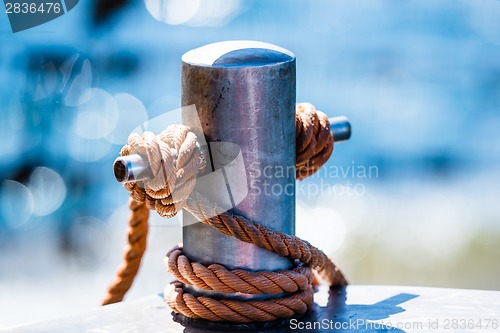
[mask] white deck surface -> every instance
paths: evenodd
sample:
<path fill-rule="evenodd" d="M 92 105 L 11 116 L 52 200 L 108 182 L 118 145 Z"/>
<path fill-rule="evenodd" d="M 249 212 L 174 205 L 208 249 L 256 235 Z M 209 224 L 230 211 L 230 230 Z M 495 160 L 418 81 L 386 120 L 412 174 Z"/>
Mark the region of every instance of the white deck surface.
<path fill-rule="evenodd" d="M 346 291 L 329 292 L 327 288 L 322 288 L 315 296 L 316 304 L 310 314 L 300 320 L 290 322 L 288 325 L 268 332 L 295 332 L 299 331 L 316 332 L 338 331 L 347 332 L 377 332 L 390 330 L 390 332 L 500 332 L 500 292 L 488 291 L 390 286 L 349 286 Z M 120 303 L 77 315 L 50 321 L 30 324 L 4 329 L 0 331 L 16 333 L 41 332 L 61 333 L 72 332 L 93 332 L 97 333 L 118 332 L 122 333 L 143 332 L 203 332 L 199 328 L 185 327 L 173 321 L 170 309 L 165 304 L 160 296 L 150 296 L 138 301 Z"/>

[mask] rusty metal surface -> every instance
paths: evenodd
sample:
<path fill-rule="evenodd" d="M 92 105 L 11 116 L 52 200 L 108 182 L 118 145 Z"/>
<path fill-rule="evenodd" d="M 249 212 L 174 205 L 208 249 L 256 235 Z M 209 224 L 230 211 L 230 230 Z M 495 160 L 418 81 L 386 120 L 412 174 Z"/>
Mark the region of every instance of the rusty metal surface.
<path fill-rule="evenodd" d="M 343 290 L 333 291 L 323 287 L 316 295 L 314 308 L 302 318 L 279 322 L 246 326 L 234 326 L 195 321 L 184 326 L 174 320 L 170 310 L 165 304 L 160 296 L 151 296 L 138 301 L 121 303 L 96 309 L 90 312 L 59 319 L 0 330 L 0 332 L 25 333 L 34 333 L 49 332 L 53 333 L 80 332 L 112 333 L 153 332 L 171 333 L 230 332 L 242 331 L 253 332 L 380 332 L 390 331 L 396 332 L 500 332 L 500 291 L 488 291 L 390 286 L 350 286 Z"/>

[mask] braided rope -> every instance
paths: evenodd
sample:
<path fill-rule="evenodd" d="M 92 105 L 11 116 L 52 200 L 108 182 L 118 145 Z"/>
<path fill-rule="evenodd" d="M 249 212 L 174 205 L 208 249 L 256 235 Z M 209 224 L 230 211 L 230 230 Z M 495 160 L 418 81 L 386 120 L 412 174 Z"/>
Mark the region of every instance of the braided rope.
<path fill-rule="evenodd" d="M 314 174 L 330 157 L 333 151 L 334 145 L 334 138 L 330 128 L 330 124 L 327 116 L 323 112 L 319 111 L 310 103 L 299 103 L 296 107 L 296 179 L 302 180 Z"/>
<path fill-rule="evenodd" d="M 193 192 L 197 175 L 205 166 L 205 159 L 199 148 L 195 135 L 184 125 L 172 125 L 158 135 L 146 132 L 141 136 L 134 134 L 129 137 L 128 144 L 122 148 L 121 155 L 138 154 L 149 163 L 153 175 L 152 179 L 124 184 L 131 193 L 131 210 L 136 205 L 157 211 L 161 216 L 169 218 L 175 216 L 182 207 L 200 221 L 227 235 L 301 262 L 293 270 L 274 272 L 263 271 L 251 272 L 239 269 L 231 271 L 219 264 L 213 264 L 207 267 L 199 263 L 192 262 L 182 253 L 182 247 L 174 247 L 165 258 L 166 269 L 177 279 L 165 290 L 165 299 L 173 311 L 192 318 L 201 318 L 213 321 L 228 321 L 244 323 L 255 321 L 268 321 L 304 313 L 313 301 L 313 285 L 316 281 L 311 269 L 315 270 L 332 286 L 340 286 L 348 283 L 341 272 L 325 253 L 300 238 L 275 231 L 239 215 L 223 211 L 199 192 Z M 296 177 L 300 180 L 315 173 L 328 159 L 332 153 L 334 140 L 327 117 L 308 103 L 300 103 L 296 109 Z M 132 283 L 140 263 L 126 255 L 125 260 L 110 288 L 103 305 L 120 301 Z M 277 295 L 276 297 L 263 300 L 240 301 L 225 299 L 219 300 L 204 296 L 196 297 L 183 290 L 183 283 L 203 289 L 228 294 L 236 293 Z M 129 232 L 129 241 L 141 239 L 132 237 L 132 227 Z M 140 215 L 146 225 L 148 216 Z M 140 257 L 144 253 L 145 242 Z M 137 231 L 138 235 L 146 236 Z"/>
<path fill-rule="evenodd" d="M 129 220 L 129 227 L 127 232 L 128 236 L 128 244 L 124 252 L 124 257 L 125 261 L 119 268 L 115 278 L 108 290 L 107 294 L 102 304 L 109 304 L 119 302 L 123 299 L 124 294 L 128 291 L 138 271 L 144 253 L 146 248 L 146 242 L 147 238 L 149 210 L 144 203 L 129 198 L 129 206 L 131 213 Z"/>
<path fill-rule="evenodd" d="M 240 269 L 230 270 L 219 264 L 212 264 L 207 267 L 199 263 L 190 261 L 186 256 L 182 254 L 182 247 L 176 246 L 167 255 L 165 259 L 165 265 L 170 273 L 179 281 L 185 284 L 192 285 L 201 289 L 214 291 L 227 294 L 232 293 L 260 294 L 263 293 L 271 294 L 292 293 L 309 288 L 313 278 L 311 269 L 307 266 L 300 264 L 293 270 L 289 270 L 273 272 L 265 271 L 253 272 Z"/>
<path fill-rule="evenodd" d="M 262 225 L 256 223 L 242 216 L 228 212 L 216 214 L 221 211 L 205 197 L 196 191 L 188 199 L 184 208 L 200 221 L 227 235 L 233 236 L 239 240 L 256 245 L 267 250 L 273 251 L 282 256 L 300 260 L 302 263 L 307 264 L 318 272 L 323 279 L 328 282 L 330 286 L 340 286 L 346 284 L 346 280 L 340 271 L 333 262 L 326 254 L 306 241 L 294 236 L 272 230 Z"/>
<path fill-rule="evenodd" d="M 176 215 L 193 189 L 196 183 L 196 175 L 205 168 L 205 159 L 197 145 L 196 135 L 189 131 L 189 127 L 182 125 L 171 125 L 157 136 L 150 132 L 144 132 L 142 137 L 135 133 L 129 136 L 128 144 L 123 147 L 121 151 L 122 156 L 137 154 L 143 157 L 149 164 L 154 177 L 137 183 L 131 182 L 124 185 L 126 189 L 132 192 L 132 196 L 136 201 L 145 202 L 149 209 L 157 211 L 162 217 L 171 218 Z"/>
<path fill-rule="evenodd" d="M 263 300 L 242 301 L 230 300 L 219 300 L 204 296 L 196 297 L 184 291 L 182 283 L 175 281 L 167 286 L 164 293 L 167 304 L 171 307 L 174 312 L 181 313 L 186 316 L 191 318 L 204 319 L 212 321 L 228 321 L 241 323 L 245 323 L 259 321 L 271 321 L 280 318 L 288 318 L 298 314 L 305 313 L 310 305 L 312 305 L 314 292 L 311 285 L 305 290 L 280 298 L 274 298 Z"/>

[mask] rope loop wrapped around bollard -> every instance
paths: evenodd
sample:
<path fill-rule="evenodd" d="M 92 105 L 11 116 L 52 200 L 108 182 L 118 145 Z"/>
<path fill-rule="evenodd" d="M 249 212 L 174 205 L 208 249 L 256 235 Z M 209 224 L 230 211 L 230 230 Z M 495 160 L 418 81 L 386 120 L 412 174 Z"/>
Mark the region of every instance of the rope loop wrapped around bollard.
<path fill-rule="evenodd" d="M 103 304 L 109 304 L 121 301 L 137 273 L 146 244 L 148 209 L 157 211 L 161 216 L 169 218 L 175 216 L 180 209 L 184 209 L 193 215 L 197 220 L 210 226 L 222 233 L 297 261 L 292 270 L 270 272 L 266 271 L 252 272 L 239 269 L 231 270 L 219 264 L 204 265 L 191 261 L 182 252 L 182 246 L 177 246 L 168 252 L 165 261 L 167 269 L 176 279 L 165 291 L 165 300 L 174 312 L 193 318 L 200 318 L 213 321 L 226 321 L 244 323 L 288 318 L 305 312 L 313 302 L 313 269 L 332 287 L 347 285 L 346 279 L 330 258 L 323 252 L 300 238 L 275 231 L 230 211 L 224 212 L 199 192 L 193 191 L 198 173 L 204 169 L 206 162 L 195 135 L 185 125 L 172 125 L 157 136 L 150 132 L 145 132 L 140 136 L 133 133 L 121 151 L 122 156 L 138 154 L 148 163 L 151 175 L 148 179 L 123 184 L 131 194 L 130 206 L 132 213 L 129 220 L 128 245 L 125 251 L 125 262 L 119 269 L 116 279 L 112 282 Z M 296 109 L 296 178 L 301 180 L 315 173 L 329 158 L 333 151 L 334 139 L 327 116 L 308 103 L 299 103 Z M 183 285 L 191 285 L 204 290 L 227 294 L 239 293 L 256 295 L 261 294 L 272 295 L 268 298 L 247 300 L 217 299 L 206 296 L 196 296 L 189 293 Z"/>

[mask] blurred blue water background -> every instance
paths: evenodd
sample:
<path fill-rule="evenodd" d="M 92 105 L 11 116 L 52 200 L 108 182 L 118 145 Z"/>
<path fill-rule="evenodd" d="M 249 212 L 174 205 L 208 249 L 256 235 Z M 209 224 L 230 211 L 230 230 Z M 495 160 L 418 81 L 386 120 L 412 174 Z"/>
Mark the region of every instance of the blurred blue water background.
<path fill-rule="evenodd" d="M 127 192 L 113 179 L 111 166 L 131 129 L 180 106 L 180 56 L 188 50 L 212 42 L 234 39 L 254 39 L 273 43 L 293 51 L 297 57 L 297 101 L 310 101 L 330 116 L 346 114 L 355 128 L 350 142 L 337 145 L 333 156 L 321 173 L 297 186 L 297 233 L 326 250 L 343 266 L 352 283 L 416 285 L 500 290 L 500 0 L 439 1 L 304 1 L 140 0 L 99 1 L 83 1 L 69 13 L 44 25 L 13 35 L 6 16 L 0 12 L 0 271 L 0 327 L 59 316 L 97 306 L 119 262 L 125 241 Z M 160 291 L 170 278 L 161 265 L 164 253 L 181 239 L 179 219 L 167 221 L 153 215 L 149 249 L 129 300 Z M 174 111 L 161 121 L 163 127 L 179 121 Z"/>

